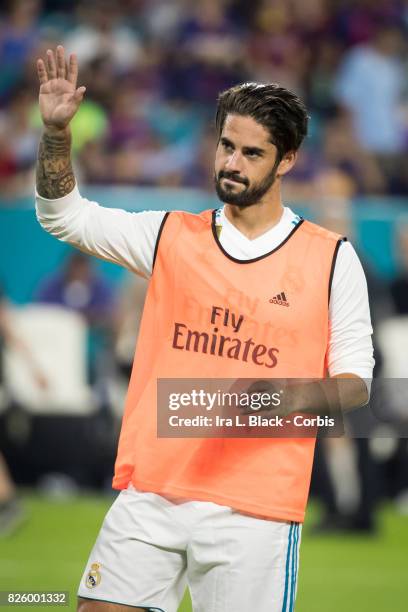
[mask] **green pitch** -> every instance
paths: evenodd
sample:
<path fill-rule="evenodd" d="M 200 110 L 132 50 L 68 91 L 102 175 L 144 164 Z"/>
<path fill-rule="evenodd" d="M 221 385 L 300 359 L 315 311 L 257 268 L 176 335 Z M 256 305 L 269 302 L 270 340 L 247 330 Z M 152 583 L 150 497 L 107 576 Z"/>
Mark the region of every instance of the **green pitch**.
<path fill-rule="evenodd" d="M 296 612 L 389 612 L 403 612 L 407 609 L 408 549 L 408 519 L 395 513 L 390 506 L 380 511 L 379 535 L 373 538 L 360 536 L 324 537 L 312 537 L 307 528 L 316 518 L 316 509 L 310 508 L 303 534 L 300 562 L 299 585 Z M 76 588 L 89 552 L 105 513 L 111 502 L 107 497 L 85 497 L 64 502 L 51 502 L 36 496 L 26 496 L 25 501 L 30 518 L 13 537 L 0 540 L 0 590 L 68 590 L 70 594 L 70 607 L 38 607 L 29 609 L 48 610 L 75 610 Z M 191 608 L 187 596 L 178 612 L 190 612 Z M 3 610 L 15 610 L 16 607 L 5 606 Z"/>

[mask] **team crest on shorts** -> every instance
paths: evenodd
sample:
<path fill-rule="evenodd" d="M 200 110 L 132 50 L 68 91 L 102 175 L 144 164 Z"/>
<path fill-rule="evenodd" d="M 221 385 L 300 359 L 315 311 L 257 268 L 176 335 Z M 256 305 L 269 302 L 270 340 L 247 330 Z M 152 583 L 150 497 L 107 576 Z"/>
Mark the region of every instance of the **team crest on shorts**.
<path fill-rule="evenodd" d="M 100 566 L 101 565 L 97 563 L 93 563 L 89 572 L 86 578 L 86 579 L 85 583 L 88 588 L 94 588 L 100 584 L 101 580 L 101 575 L 99 571 Z"/>

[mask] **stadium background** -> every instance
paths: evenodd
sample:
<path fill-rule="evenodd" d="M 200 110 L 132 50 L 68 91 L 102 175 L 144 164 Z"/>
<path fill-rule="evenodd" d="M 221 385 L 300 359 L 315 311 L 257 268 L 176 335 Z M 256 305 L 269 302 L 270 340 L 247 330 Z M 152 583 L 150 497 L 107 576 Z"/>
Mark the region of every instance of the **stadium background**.
<path fill-rule="evenodd" d="M 59 43 L 79 55 L 80 83 L 87 86 L 86 98 L 74 122 L 74 164 L 82 194 L 103 204 L 132 210 L 181 208 L 196 211 L 217 205 L 213 195 L 211 166 L 214 152 L 213 113 L 218 91 L 244 80 L 276 81 L 294 90 L 305 99 L 311 116 L 310 132 L 297 165 L 285 180 L 284 199 L 294 210 L 349 236 L 366 266 L 375 326 L 379 338 L 377 375 L 408 376 L 400 367 L 398 357 L 406 352 L 408 301 L 408 2 L 404 0 L 252 0 L 202 0 L 198 6 L 186 0 L 57 1 L 25 0 L 2 3 L 0 20 L 0 281 L 19 334 L 25 332 L 32 304 L 63 303 L 82 319 L 87 345 L 76 359 L 84 361 L 90 408 L 55 404 L 33 388 L 27 372 L 5 364 L 0 413 L 0 445 L 21 492 L 26 521 L 15 534 L 0 539 L 0 589 L 70 590 L 72 603 L 80 573 L 111 497 L 108 486 L 130 356 L 128 326 L 135 330 L 145 287 L 119 268 L 96 260 L 80 279 L 92 293 L 95 284 L 102 288 L 93 311 L 77 296 L 67 301 L 55 292 L 54 276 L 63 277 L 72 250 L 44 233 L 35 220 L 33 194 L 35 161 L 40 130 L 35 59 Z M 370 485 L 364 509 L 368 523 L 348 523 L 338 536 L 314 529 L 330 506 L 318 473 L 303 542 L 297 611 L 302 612 L 353 610 L 405 610 L 408 536 L 408 446 L 394 430 L 389 436 L 356 448 L 329 447 L 319 465 L 329 464 L 339 516 L 347 516 Z M 13 351 L 5 347 L 5 361 L 13 360 Z M 353 486 L 343 478 L 353 472 Z"/>

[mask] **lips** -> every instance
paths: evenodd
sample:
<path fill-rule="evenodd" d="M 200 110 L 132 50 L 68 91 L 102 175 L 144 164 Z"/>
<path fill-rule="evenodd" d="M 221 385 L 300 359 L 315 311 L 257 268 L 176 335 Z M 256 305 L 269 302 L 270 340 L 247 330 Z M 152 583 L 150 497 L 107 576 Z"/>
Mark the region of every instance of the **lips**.
<path fill-rule="evenodd" d="M 234 179 L 226 177 L 222 177 L 222 180 L 225 180 L 231 183 L 242 185 L 244 184 L 243 181 L 241 181 Z"/>

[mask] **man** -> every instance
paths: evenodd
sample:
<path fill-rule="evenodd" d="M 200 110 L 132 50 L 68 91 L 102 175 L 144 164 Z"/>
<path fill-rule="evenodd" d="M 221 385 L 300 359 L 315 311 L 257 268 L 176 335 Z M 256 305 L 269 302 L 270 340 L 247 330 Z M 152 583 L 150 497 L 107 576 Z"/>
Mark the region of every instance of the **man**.
<path fill-rule="evenodd" d="M 349 409 L 366 403 L 368 392 L 363 378 L 370 378 L 373 364 L 369 310 L 364 274 L 353 248 L 340 237 L 301 219 L 281 204 L 281 179 L 294 165 L 298 148 L 307 132 L 307 115 L 303 103 L 292 93 L 276 85 L 242 84 L 220 95 L 216 121 L 218 140 L 215 162 L 215 189 L 224 206 L 217 211 L 199 214 L 150 212 L 136 213 L 106 209 L 79 196 L 71 164 L 69 123 L 79 106 L 86 88 L 77 86 L 77 61 L 72 54 L 67 67 L 62 46 L 37 63 L 40 85 L 40 106 L 45 130 L 40 144 L 37 181 L 37 215 L 43 227 L 60 239 L 150 278 L 116 462 L 114 487 L 123 490 L 106 517 L 79 588 L 80 612 L 137 609 L 176 612 L 188 579 L 195 612 L 291 611 L 294 607 L 301 527 L 307 498 L 314 447 L 314 439 L 221 439 L 157 438 L 156 387 L 159 378 L 323 378 L 328 370 L 331 377 L 342 377 L 342 406 Z M 332 388 L 313 383 L 299 385 L 284 406 L 287 414 L 298 411 L 320 413 Z"/>

